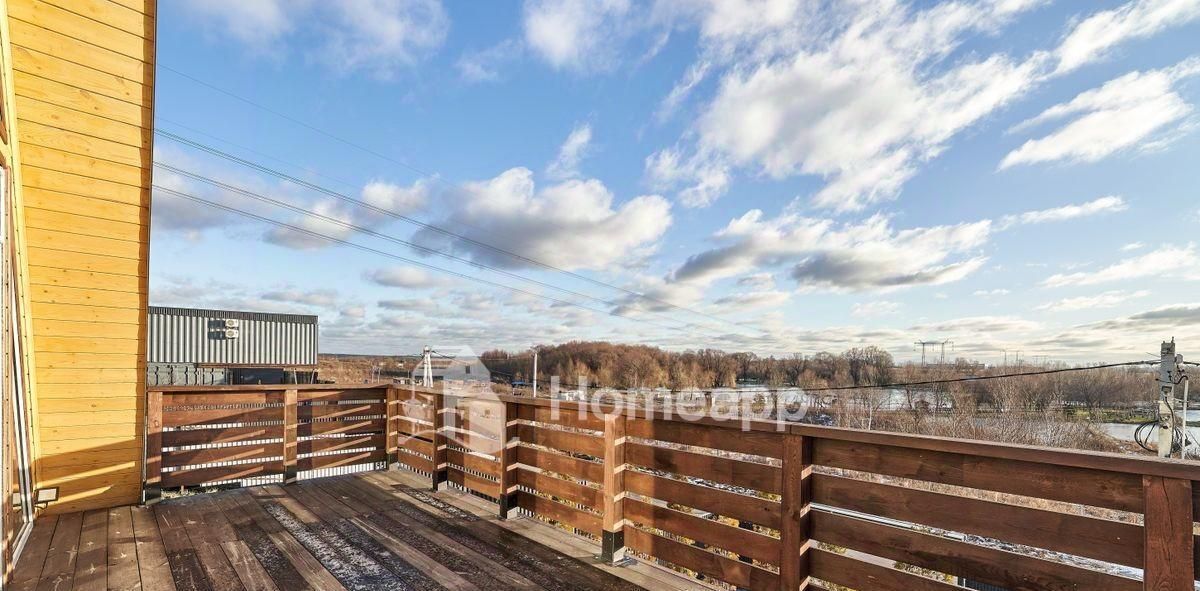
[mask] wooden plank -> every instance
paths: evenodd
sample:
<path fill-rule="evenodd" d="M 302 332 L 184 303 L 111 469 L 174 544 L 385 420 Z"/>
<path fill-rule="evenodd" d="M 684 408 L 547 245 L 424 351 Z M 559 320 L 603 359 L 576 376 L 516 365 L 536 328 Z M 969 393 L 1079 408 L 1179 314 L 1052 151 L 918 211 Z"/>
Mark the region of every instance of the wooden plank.
<path fill-rule="evenodd" d="M 306 439 L 298 442 L 298 454 L 304 454 L 319 452 L 328 452 L 364 448 L 383 448 L 386 442 L 385 436 L 381 434 L 367 434 L 365 435 L 355 435 L 347 437 L 331 437 Z"/>
<path fill-rule="evenodd" d="M 240 578 L 219 543 L 220 538 L 216 528 L 212 527 L 206 518 L 204 509 L 208 505 L 194 498 L 174 501 L 172 510 L 180 517 L 207 580 L 214 590 L 228 590 L 235 591 L 243 589 Z"/>
<path fill-rule="evenodd" d="M 386 426 L 385 419 L 377 419 L 350 421 L 332 421 L 307 423 L 301 422 L 298 426 L 298 436 L 341 433 L 346 434 L 382 433 Z"/>
<path fill-rule="evenodd" d="M 384 403 L 356 403 L 350 404 L 304 405 L 299 408 L 299 417 L 303 419 L 311 419 L 315 418 L 326 419 L 373 416 L 380 416 L 385 415 L 386 407 Z"/>
<path fill-rule="evenodd" d="M 729 584 L 754 591 L 776 591 L 778 587 L 778 575 L 762 568 L 642 530 L 638 528 L 630 527 L 625 530 L 625 544 L 632 550 L 711 577 Z"/>
<path fill-rule="evenodd" d="M 49 546 L 37 585 L 39 591 L 71 587 L 75 569 L 75 564 L 82 528 L 83 514 L 79 512 L 73 512 L 61 516 L 55 529 Z"/>
<path fill-rule="evenodd" d="M 297 478 L 298 464 L 297 460 L 298 408 L 298 391 L 294 389 L 288 389 L 284 393 L 282 412 L 283 425 L 282 450 L 284 477 L 284 483 L 294 483 Z"/>
<path fill-rule="evenodd" d="M 435 450 L 432 442 L 412 437 L 401 437 L 398 442 L 398 447 L 432 458 Z"/>
<path fill-rule="evenodd" d="M 1172 479 L 1155 476 L 1143 476 L 1145 500 L 1144 582 L 1146 590 L 1165 591 L 1193 591 L 1196 577 L 1194 551 L 1192 482 L 1188 480 Z"/>
<path fill-rule="evenodd" d="M 297 459 L 297 471 L 304 471 L 372 463 L 385 462 L 387 458 L 386 452 L 381 449 L 376 450 L 339 454 L 316 456 Z"/>
<path fill-rule="evenodd" d="M 452 466 L 447 468 L 447 481 L 487 496 L 494 499 L 500 497 L 500 482 L 465 472 Z"/>
<path fill-rule="evenodd" d="M 43 78 L 18 70 L 13 74 L 13 86 L 17 95 L 39 100 L 73 110 L 102 116 L 134 125 L 149 125 L 152 119 L 151 109 L 138 103 L 111 97 L 99 92 L 93 92 L 70 83 L 66 83 L 64 78 L 55 79 Z M 27 154 L 22 145 L 22 159 Z"/>
<path fill-rule="evenodd" d="M 523 446 L 518 446 L 517 451 L 517 461 L 527 466 L 536 467 L 546 471 L 600 484 L 603 480 L 603 464 L 573 457 L 560 453 Z"/>
<path fill-rule="evenodd" d="M 225 553 L 231 565 L 237 573 L 244 588 L 248 591 L 277 591 L 278 588 L 268 573 L 258 560 L 245 542 L 240 540 L 221 542 L 221 548 Z"/>
<path fill-rule="evenodd" d="M 141 290 L 143 278 L 137 275 L 127 274 L 106 273 L 49 266 L 31 266 L 29 274 L 31 284 L 46 285 L 91 289 L 98 289 L 135 293 Z M 93 326 L 91 331 L 81 334 L 51 334 L 35 331 L 36 335 L 59 337 L 92 337 L 108 339 L 136 340 L 139 335 L 128 328 L 123 333 L 107 330 L 105 326 Z M 92 228 L 80 227 L 77 231 L 92 232 L 99 236 L 103 228 Z M 60 264 L 69 265 L 70 260 L 63 260 Z M 114 327 L 125 327 L 129 325 L 115 324 Z M 77 324 L 73 326 L 77 331 L 82 328 Z M 99 224 L 87 224 L 83 226 L 95 226 Z"/>
<path fill-rule="evenodd" d="M 659 530 L 742 555 L 766 564 L 778 566 L 780 555 L 780 540 L 771 537 L 714 520 L 705 518 L 628 497 L 624 504 L 624 515 L 630 522 L 642 525 L 649 529 Z"/>
<path fill-rule="evenodd" d="M 603 438 L 593 435 L 552 429 L 523 424 L 518 427 L 518 434 L 522 443 L 599 457 L 603 457 Z"/>
<path fill-rule="evenodd" d="M 852 558 L 814 547 L 811 551 L 812 576 L 837 585 L 841 585 L 857 589 L 869 589 L 873 591 L 939 591 L 962 590 L 962 587 Z"/>
<path fill-rule="evenodd" d="M 148 95 L 145 87 L 150 85 L 154 64 L 86 43 L 59 32 L 15 19 L 9 19 L 13 45 L 13 67 L 18 71 L 37 76 L 45 80 L 59 80 L 101 94 L 137 105 L 146 104 Z M 14 88 L 32 84 L 27 81 L 17 84 L 14 77 Z"/>
<path fill-rule="evenodd" d="M 176 587 L 181 591 L 214 591 L 206 576 L 199 557 L 193 547 L 184 525 L 184 518 L 178 514 L 171 503 L 164 503 L 155 506 L 154 511 L 164 549 Z"/>
<path fill-rule="evenodd" d="M 701 510 L 723 516 L 761 525 L 773 529 L 780 529 L 780 503 L 767 499 L 696 484 L 687 481 L 670 479 L 653 474 L 631 470 L 625 472 L 625 481 L 627 492 Z"/>
<path fill-rule="evenodd" d="M 163 452 L 162 463 L 164 467 L 177 467 L 236 461 L 253 460 L 263 460 L 281 457 L 281 451 L 278 443 L 267 443 L 241 446 L 180 450 Z"/>
<path fill-rule="evenodd" d="M 96 219 L 135 224 L 149 224 L 149 208 L 143 204 L 122 202 L 106 199 L 102 196 L 89 197 L 73 194 L 61 193 L 33 187 L 24 187 L 23 194 L 26 207 L 74 214 Z M 72 161 L 79 162 L 81 157 L 71 154 Z M 30 146 L 35 152 L 44 148 Z M 87 158 L 81 161 L 88 162 Z"/>
<path fill-rule="evenodd" d="M 108 541 L 108 510 L 91 510 L 84 513 L 82 526 L 71 589 L 81 591 L 104 591 L 107 587 Z"/>
<path fill-rule="evenodd" d="M 326 385 L 323 389 L 305 389 L 297 388 L 299 401 L 308 403 L 317 402 L 331 403 L 345 401 L 362 401 L 366 400 L 381 403 L 386 397 L 387 388 L 379 387 L 353 388 L 330 386 Z M 302 408 L 310 406 L 306 405 Z"/>
<path fill-rule="evenodd" d="M 225 425 L 233 423 L 252 423 L 280 421 L 283 417 L 284 409 L 277 407 L 253 408 L 217 408 L 186 410 L 175 410 L 171 407 L 163 407 L 163 426 L 169 427 L 215 425 Z"/>
<path fill-rule="evenodd" d="M 559 498 L 574 503 L 584 505 L 600 512 L 603 506 L 603 491 L 598 488 L 588 487 L 581 484 L 556 477 L 548 473 L 541 473 L 520 466 L 515 472 L 515 484 L 529 488 L 539 493 Z"/>
<path fill-rule="evenodd" d="M 541 517 L 559 522 L 585 532 L 598 538 L 602 530 L 601 516 L 583 511 L 558 502 L 522 491 L 516 493 L 518 506 Z"/>
<path fill-rule="evenodd" d="M 145 205 L 148 201 L 148 190 L 141 187 L 99 178 L 65 172 L 46 167 L 22 163 L 22 182 L 26 188 L 36 188 L 58 193 L 91 198 L 102 197 L 111 201 L 139 206 Z M 96 258 L 102 255 L 92 254 Z"/>
<path fill-rule="evenodd" d="M 783 435 L 779 433 L 755 432 L 743 432 L 734 426 L 726 427 L 683 422 L 639 419 L 633 419 L 628 422 L 628 435 L 637 438 L 655 440 L 714 449 L 718 450 L 779 459 L 783 453 Z"/>
<path fill-rule="evenodd" d="M 1014 591 L 1097 589 L 1116 591 L 1138 591 L 1143 587 L 1138 581 L 1001 549 L 983 546 L 912 530 L 823 511 L 813 511 L 812 516 L 812 537 L 824 543 L 935 571 L 962 577 Z"/>
<path fill-rule="evenodd" d="M 164 487 L 196 485 L 212 482 L 234 480 L 281 474 L 283 473 L 283 461 L 270 461 L 260 463 L 189 469 L 184 469 L 163 473 L 162 480 Z"/>
<path fill-rule="evenodd" d="M 626 448 L 626 461 L 631 464 L 682 475 L 691 476 L 725 484 L 777 494 L 781 493 L 782 479 L 780 468 L 766 465 L 660 447 L 634 443 L 627 443 Z"/>
<path fill-rule="evenodd" d="M 162 434 L 163 440 L 163 445 L 171 447 L 212 444 L 242 443 L 252 441 L 281 438 L 283 434 L 283 425 L 269 425 L 267 426 L 232 427 L 187 430 L 181 431 L 167 431 Z"/>
<path fill-rule="evenodd" d="M 286 555 L 293 566 L 315 589 L 335 591 L 345 591 L 345 587 L 301 544 L 243 490 L 238 490 L 230 498 L 238 502 L 243 511 L 253 519 L 256 524 L 264 530 L 278 548 Z"/>
<path fill-rule="evenodd" d="M 284 552 L 241 506 L 229 493 L 212 495 L 212 503 L 227 520 L 237 533 L 238 541 L 249 549 L 256 561 L 270 568 L 264 568 L 271 581 L 277 588 L 287 591 L 296 590 L 307 591 L 315 588 L 308 582 Z M 227 555 L 231 554 L 226 542 L 224 545 Z M 233 553 L 239 553 L 241 548 L 234 548 Z"/>
<path fill-rule="evenodd" d="M 599 497 L 586 505 L 597 508 L 602 516 L 603 535 L 601 556 L 603 561 L 611 563 L 620 560 L 624 553 L 623 531 L 625 519 L 625 490 L 627 420 L 625 416 L 616 414 L 605 414 L 603 421 L 603 479 Z M 573 491 L 578 494 L 586 494 L 588 490 L 581 490 L 577 488 Z M 599 500 L 599 507 L 594 503 Z"/>
<path fill-rule="evenodd" d="M 414 470 L 420 471 L 428 474 L 433 472 L 434 467 L 431 459 L 426 458 L 409 453 L 401 449 L 397 455 L 398 462 Z"/>
<path fill-rule="evenodd" d="M 115 591 L 134 591 L 141 588 L 137 550 L 131 510 L 128 506 L 106 509 L 107 527 L 107 564 L 106 585 L 108 589 Z"/>
<path fill-rule="evenodd" d="M 1088 505 L 1132 512 L 1142 512 L 1141 477 L 1129 474 L 997 458 L 824 439 L 815 441 L 813 460 L 817 465 L 881 474 L 898 477 Z M 1063 486 L 1063 482 L 1072 482 L 1073 486 Z"/>
<path fill-rule="evenodd" d="M 472 471 L 485 474 L 499 479 L 501 472 L 500 463 L 494 459 L 476 454 L 468 453 L 458 449 L 451 448 L 446 450 L 447 463 L 452 466 L 462 467 L 468 471 Z"/>
<path fill-rule="evenodd" d="M 148 591 L 157 590 L 172 591 L 176 589 L 163 543 L 153 510 L 147 507 L 132 507 L 131 512 L 137 555 L 139 572 L 142 588 Z"/>
<path fill-rule="evenodd" d="M 277 392 L 211 392 L 187 393 L 164 391 L 164 407 L 174 412 L 188 409 L 176 407 L 184 407 L 224 405 L 259 406 L 270 404 L 281 405 L 283 401 L 282 395 Z M 277 416 L 282 416 L 282 412 Z"/>
<path fill-rule="evenodd" d="M 1142 528 L 1136 525 L 919 490 L 901 486 L 888 485 L 822 474 L 813 474 L 812 482 L 814 502 L 881 517 L 997 539 L 1140 568 L 1143 561 Z"/>
<path fill-rule="evenodd" d="M 598 432 L 603 430 L 603 419 L 593 414 L 585 404 L 578 409 L 568 409 L 542 407 L 517 404 L 517 418 L 523 420 Z"/>
<path fill-rule="evenodd" d="M 22 554 L 11 572 L 11 589 L 23 591 L 30 591 L 36 588 L 41 575 L 59 518 L 56 514 L 36 518 L 33 528 L 27 541 Z"/>
<path fill-rule="evenodd" d="M 810 539 L 810 514 L 812 498 L 812 462 L 813 440 L 807 437 L 788 433 L 783 440 L 782 468 L 783 488 L 781 499 L 781 541 L 776 562 L 780 567 L 780 589 L 784 591 L 795 591 L 804 589 L 809 582 L 811 569 L 809 561 Z"/>
<path fill-rule="evenodd" d="M 64 9 L 125 32 L 153 40 L 154 27 L 153 16 L 148 16 L 138 11 L 129 9 L 119 4 L 106 0 L 41 0 L 41 1 Z"/>
<path fill-rule="evenodd" d="M 78 111 L 24 96 L 15 96 L 15 110 L 20 120 L 56 128 L 63 131 L 82 134 L 91 137 L 139 148 L 145 145 L 145 131 L 141 123 L 129 123 L 82 111 Z M 55 144 L 39 144 L 55 148 Z"/>
<path fill-rule="evenodd" d="M 123 31 L 80 15 L 37 0 L 9 0 L 9 17 L 31 23 L 53 24 L 52 29 L 98 47 L 105 47 L 124 55 L 140 59 L 147 58 L 147 41 L 142 36 Z"/>

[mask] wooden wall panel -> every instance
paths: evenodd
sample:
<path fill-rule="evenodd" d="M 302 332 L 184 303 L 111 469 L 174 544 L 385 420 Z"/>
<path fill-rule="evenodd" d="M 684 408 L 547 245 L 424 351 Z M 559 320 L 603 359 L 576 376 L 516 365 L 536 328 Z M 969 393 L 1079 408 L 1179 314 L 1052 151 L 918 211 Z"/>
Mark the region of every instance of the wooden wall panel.
<path fill-rule="evenodd" d="M 23 203 L 34 370 L 32 410 L 35 478 L 40 486 L 59 486 L 61 501 L 47 507 L 48 513 L 97 508 L 138 501 L 140 486 L 149 231 L 150 171 L 152 166 L 155 0 L 7 0 L 15 101 L 17 163 Z"/>

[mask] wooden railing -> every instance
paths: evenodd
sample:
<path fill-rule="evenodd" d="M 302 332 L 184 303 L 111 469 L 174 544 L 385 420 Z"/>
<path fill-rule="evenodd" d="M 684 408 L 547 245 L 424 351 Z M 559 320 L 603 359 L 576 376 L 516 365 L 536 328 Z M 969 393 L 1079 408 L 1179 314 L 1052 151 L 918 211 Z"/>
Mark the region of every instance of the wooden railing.
<path fill-rule="evenodd" d="M 515 511 L 536 516 L 599 541 L 606 561 L 629 556 L 662 563 L 719 584 L 750 589 L 950 590 L 967 580 L 1014 590 L 1193 590 L 1200 560 L 1194 522 L 1200 510 L 1200 464 L 1137 457 L 756 421 L 683 420 L 660 411 L 608 406 L 587 412 L 588 404 L 505 396 L 459 397 L 432 390 L 377 387 L 323 389 L 300 386 L 289 390 L 167 388 L 149 395 L 147 489 L 270 474 L 289 475 L 292 470 L 381 459 L 428 476 L 434 490 L 448 483 L 496 501 L 502 518 Z M 158 441 L 167 446 L 220 443 L 219 449 L 157 452 Z M 226 401 L 243 407 L 239 413 L 186 408 Z M 252 460 L 231 466 L 191 468 L 192 463 L 236 459 Z M 371 449 L 311 458 L 310 452 L 357 449 L 360 444 Z M 236 444 L 269 436 L 273 444 Z M 156 424 L 184 429 L 158 434 Z M 243 425 L 269 419 L 269 427 Z M 156 465 L 176 468 L 160 476 Z"/>

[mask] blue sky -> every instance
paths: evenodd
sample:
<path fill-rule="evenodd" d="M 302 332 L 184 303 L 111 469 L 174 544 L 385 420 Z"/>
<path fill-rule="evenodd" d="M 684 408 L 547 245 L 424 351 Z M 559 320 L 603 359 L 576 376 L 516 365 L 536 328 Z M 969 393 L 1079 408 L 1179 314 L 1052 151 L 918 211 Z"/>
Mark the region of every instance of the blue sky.
<path fill-rule="evenodd" d="M 1200 246 L 1200 132 L 1200 0 L 881 2 L 808 2 L 801 0 L 528 0 L 523 2 L 191 0 L 160 6 L 156 118 L 159 129 L 300 180 L 300 184 L 160 135 L 156 140 L 155 191 L 151 259 L 152 304 L 319 313 L 324 352 L 411 353 L 426 344 L 516 348 L 575 339 L 606 339 L 682 348 L 713 347 L 778 355 L 879 345 L 908 360 L 916 340 L 954 340 L 956 354 L 995 363 L 1008 353 L 1075 361 L 1140 359 L 1166 337 L 1200 343 Z M 179 192 L 372 249 L 365 251 L 180 198 Z M 303 209 L 284 209 L 255 195 Z"/>

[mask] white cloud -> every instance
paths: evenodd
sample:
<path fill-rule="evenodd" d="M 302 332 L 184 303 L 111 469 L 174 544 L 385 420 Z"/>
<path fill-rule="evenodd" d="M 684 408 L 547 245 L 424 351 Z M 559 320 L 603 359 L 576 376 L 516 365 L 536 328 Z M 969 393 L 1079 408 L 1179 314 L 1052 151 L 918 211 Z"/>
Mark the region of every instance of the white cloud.
<path fill-rule="evenodd" d="M 546 174 L 551 180 L 563 180 L 576 178 L 580 176 L 579 165 L 588 152 L 592 138 L 592 127 L 586 123 L 575 126 L 561 146 L 555 160 L 547 167 Z"/>
<path fill-rule="evenodd" d="M 855 303 L 851 309 L 851 316 L 861 318 L 869 318 L 894 315 L 900 310 L 900 304 L 896 302 L 885 300 L 879 300 L 877 301 Z"/>
<path fill-rule="evenodd" d="M 1062 72 L 1069 71 L 1102 58 L 1108 50 L 1127 40 L 1150 37 L 1170 27 L 1183 25 L 1200 18 L 1200 0 L 1134 0 L 1115 9 L 1098 12 L 1082 21 L 1065 37 L 1057 51 L 1059 60 L 1058 70 Z"/>
<path fill-rule="evenodd" d="M 1040 327 L 1040 323 L 1013 316 L 975 316 L 928 323 L 913 326 L 910 330 L 927 332 L 967 334 L 977 334 L 1023 332 L 1035 330 Z"/>
<path fill-rule="evenodd" d="M 338 294 L 336 290 L 330 289 L 298 290 L 294 289 L 268 291 L 260 296 L 266 300 L 280 302 L 301 304 L 318 307 L 332 307 L 338 303 Z"/>
<path fill-rule="evenodd" d="M 443 285 L 447 282 L 441 277 L 421 268 L 407 265 L 401 265 L 373 270 L 365 274 L 366 279 L 378 285 L 389 287 L 398 287 L 412 289 L 424 289 Z"/>
<path fill-rule="evenodd" d="M 376 230 L 394 217 L 390 214 L 403 215 L 410 214 L 425 207 L 428 195 L 428 183 L 422 179 L 407 187 L 377 180 L 363 186 L 358 199 L 371 207 L 365 207 L 331 197 L 303 207 L 319 216 L 301 215 L 290 220 L 289 224 L 308 231 L 343 240 L 353 237 L 358 231 L 348 225 Z M 264 232 L 264 240 L 272 244 L 289 248 L 305 250 L 317 249 L 335 245 L 331 241 L 276 225 Z"/>
<path fill-rule="evenodd" d="M 1102 86 L 1080 94 L 1070 101 L 1052 106 L 1039 115 L 1016 126 L 1016 131 L 1049 122 L 1071 118 L 1069 122 L 1044 137 L 1029 140 L 1005 156 L 998 168 L 1003 170 L 1017 165 L 1059 161 L 1070 162 L 1095 162 L 1118 152 L 1136 148 L 1159 147 L 1168 139 L 1162 136 L 1183 125 L 1194 110 L 1173 88 L 1180 80 L 1200 73 L 1200 58 L 1192 58 L 1169 68 L 1144 72 L 1133 72 L 1109 81 Z"/>
<path fill-rule="evenodd" d="M 725 244 L 692 256 L 670 275 L 671 282 L 702 285 L 764 266 L 791 265 L 790 275 L 802 288 L 830 290 L 884 290 L 916 285 L 935 285 L 959 280 L 980 268 L 987 258 L 971 252 L 985 244 L 993 227 L 990 221 L 931 227 L 895 230 L 885 216 L 877 215 L 860 223 L 838 224 L 831 220 L 788 214 L 764 221 L 761 210 L 753 210 L 730 223 L 714 237 Z"/>
<path fill-rule="evenodd" d="M 582 70 L 590 68 L 605 68 L 610 65 L 617 49 L 616 40 L 627 36 L 629 24 L 624 18 L 630 9 L 630 0 L 527 0 L 524 7 L 523 24 L 525 42 L 531 49 L 552 66 L 559 69 Z"/>
<path fill-rule="evenodd" d="M 1002 287 L 990 290 L 977 290 L 973 292 L 973 295 L 977 297 L 986 297 L 984 298 L 1008 295 L 1011 291 Z"/>
<path fill-rule="evenodd" d="M 1024 224 L 1035 224 L 1064 221 L 1072 219 L 1106 213 L 1118 212 L 1126 210 L 1128 206 L 1122 197 L 1116 196 L 1105 196 L 1085 203 L 1068 205 L 1049 209 L 1030 211 L 1014 216 L 1005 216 L 1004 225 L 1009 226 L 1017 223 Z"/>
<path fill-rule="evenodd" d="M 466 183 L 442 199 L 448 208 L 443 226 L 457 228 L 460 238 L 421 229 L 414 238 L 417 242 L 441 250 L 448 249 L 479 262 L 509 268 L 527 267 L 531 264 L 481 245 L 488 245 L 557 267 L 571 269 L 596 269 L 615 264 L 625 265 L 651 251 L 671 223 L 670 203 L 658 195 L 638 196 L 617 205 L 611 192 L 599 180 L 570 180 L 538 189 L 535 185 L 532 172 L 524 168 L 513 168 L 489 180 Z"/>
<path fill-rule="evenodd" d="M 1114 307 L 1129 300 L 1148 296 L 1150 292 L 1146 290 L 1132 291 L 1114 290 L 1104 292 L 1091 296 L 1082 296 L 1062 299 L 1037 306 L 1036 310 L 1051 311 L 1069 311 L 1108 308 Z"/>
<path fill-rule="evenodd" d="M 522 53 L 522 45 L 515 40 L 509 39 L 483 50 L 474 52 L 465 52 L 455 64 L 463 81 L 472 83 L 496 81 L 500 79 L 500 67 L 503 63 L 518 58 Z"/>
<path fill-rule="evenodd" d="M 742 311 L 747 309 L 764 308 L 773 308 L 786 302 L 791 297 L 788 292 L 773 290 L 764 290 L 738 293 L 718 298 L 714 303 L 719 306 L 726 306 L 731 308 L 730 312 Z"/>
<path fill-rule="evenodd" d="M 748 275 L 738 279 L 737 284 L 743 286 L 770 289 L 775 286 L 775 281 L 774 276 L 770 273 L 762 272 Z"/>
<path fill-rule="evenodd" d="M 1137 250 L 1144 248 L 1145 244 L 1141 242 L 1133 242 L 1125 244 L 1121 247 L 1120 251 L 1127 252 Z"/>
<path fill-rule="evenodd" d="M 1049 287 L 1059 287 L 1073 285 L 1089 285 L 1164 275 L 1166 273 L 1177 279 L 1200 279 L 1200 257 L 1194 244 L 1189 243 L 1186 247 L 1164 246 L 1151 252 L 1132 258 L 1126 259 L 1096 271 L 1053 275 L 1043 281 L 1043 285 Z"/>
<path fill-rule="evenodd" d="M 188 0 L 187 5 L 196 16 L 215 23 L 227 35 L 259 51 L 282 53 L 286 42 L 314 61 L 323 63 L 336 71 L 362 69 L 384 78 L 392 76 L 399 68 L 412 65 L 442 45 L 449 27 L 449 21 L 441 0 L 344 0 L 335 2 L 266 0 Z"/>

